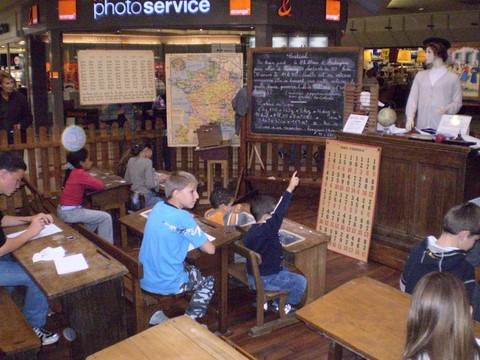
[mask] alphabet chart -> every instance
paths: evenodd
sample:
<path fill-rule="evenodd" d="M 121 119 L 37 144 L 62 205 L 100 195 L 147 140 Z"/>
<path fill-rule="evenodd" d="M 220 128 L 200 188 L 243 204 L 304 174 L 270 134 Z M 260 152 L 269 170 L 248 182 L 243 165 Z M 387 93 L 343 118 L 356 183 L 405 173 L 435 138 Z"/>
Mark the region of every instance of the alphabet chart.
<path fill-rule="evenodd" d="M 329 250 L 363 261 L 367 262 L 372 231 L 377 191 L 381 151 L 380 147 L 362 145 L 332 140 L 327 140 L 323 175 L 317 223 L 317 230 L 331 236 L 331 240 L 328 246 Z"/>

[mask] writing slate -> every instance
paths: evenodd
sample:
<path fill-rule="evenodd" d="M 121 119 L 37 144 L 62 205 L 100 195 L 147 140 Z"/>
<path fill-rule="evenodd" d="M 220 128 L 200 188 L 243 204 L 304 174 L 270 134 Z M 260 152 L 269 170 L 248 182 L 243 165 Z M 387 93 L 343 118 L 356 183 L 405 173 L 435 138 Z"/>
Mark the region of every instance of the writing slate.
<path fill-rule="evenodd" d="M 358 83 L 361 77 L 361 69 L 360 64 L 363 60 L 360 48 L 284 49 L 250 49 L 249 56 L 251 106 L 249 134 L 261 134 L 284 135 L 306 137 L 333 137 L 335 131 L 341 130 L 343 123 L 344 99 L 344 87 L 346 83 Z"/>

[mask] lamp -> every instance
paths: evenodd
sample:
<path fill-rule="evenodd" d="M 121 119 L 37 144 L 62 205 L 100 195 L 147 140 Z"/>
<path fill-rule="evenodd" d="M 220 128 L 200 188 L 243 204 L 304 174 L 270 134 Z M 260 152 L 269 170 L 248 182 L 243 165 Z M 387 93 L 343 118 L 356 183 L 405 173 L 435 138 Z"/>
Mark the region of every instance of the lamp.
<path fill-rule="evenodd" d="M 410 50 L 399 50 L 397 57 L 397 62 L 401 63 L 403 68 L 403 63 L 410 62 L 412 61 L 411 57 L 411 53 Z"/>
<path fill-rule="evenodd" d="M 419 50 L 417 54 L 416 62 L 419 63 L 421 63 L 425 61 L 426 59 L 426 54 L 425 50 Z"/>
<path fill-rule="evenodd" d="M 364 50 L 363 56 L 364 58 L 364 62 L 371 62 L 372 60 L 372 54 L 370 50 Z"/>

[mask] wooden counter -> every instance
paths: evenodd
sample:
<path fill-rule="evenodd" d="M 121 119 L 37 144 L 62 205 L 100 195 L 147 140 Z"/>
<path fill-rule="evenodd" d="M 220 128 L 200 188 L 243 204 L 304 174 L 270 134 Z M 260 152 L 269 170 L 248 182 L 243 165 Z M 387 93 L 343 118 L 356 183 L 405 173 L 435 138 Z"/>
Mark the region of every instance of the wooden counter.
<path fill-rule="evenodd" d="M 440 236 L 443 218 L 451 207 L 473 198 L 480 196 L 480 157 L 477 152 L 467 147 L 419 141 L 397 136 L 358 135 L 338 132 L 337 140 L 367 145 L 382 147 L 378 193 L 370 253 L 369 259 L 402 270 L 405 259 L 412 247 L 428 235 Z"/>

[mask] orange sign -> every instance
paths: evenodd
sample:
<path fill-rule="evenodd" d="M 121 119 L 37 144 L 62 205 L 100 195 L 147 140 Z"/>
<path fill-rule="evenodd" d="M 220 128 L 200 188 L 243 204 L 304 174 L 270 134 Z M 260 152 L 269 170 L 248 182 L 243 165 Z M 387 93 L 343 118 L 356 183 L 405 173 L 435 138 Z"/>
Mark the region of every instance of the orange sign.
<path fill-rule="evenodd" d="M 31 9 L 30 7 L 29 25 L 33 25 L 38 24 L 38 5 L 32 5 Z"/>
<path fill-rule="evenodd" d="M 59 18 L 59 20 L 76 20 L 77 16 L 76 9 L 76 0 L 58 0 Z"/>
<path fill-rule="evenodd" d="M 242 16 L 251 15 L 251 0 L 230 0 L 230 15 L 235 16 Z"/>
<path fill-rule="evenodd" d="M 341 4 L 340 0 L 326 0 L 326 14 L 325 16 L 326 20 L 339 21 L 340 21 L 340 16 Z"/>
<path fill-rule="evenodd" d="M 290 4 L 290 0 L 282 0 L 282 4 L 279 8 L 277 12 L 278 15 L 282 17 L 287 16 L 292 16 L 292 8 Z"/>

